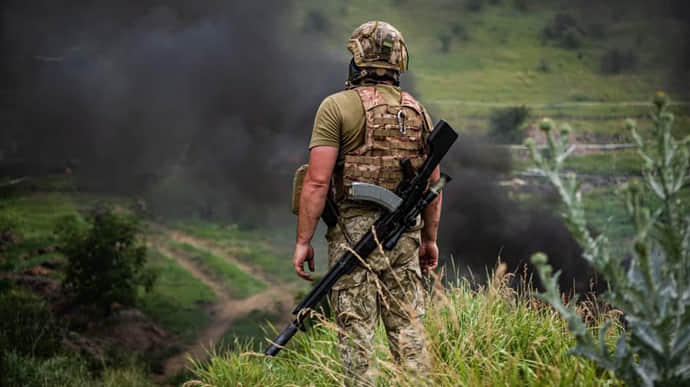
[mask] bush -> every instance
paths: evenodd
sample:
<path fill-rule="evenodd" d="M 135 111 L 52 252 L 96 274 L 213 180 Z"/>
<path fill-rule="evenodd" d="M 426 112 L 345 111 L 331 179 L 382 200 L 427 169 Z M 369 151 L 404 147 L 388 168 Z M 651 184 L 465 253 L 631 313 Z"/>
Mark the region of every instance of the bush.
<path fill-rule="evenodd" d="M 88 228 L 79 227 L 74 218 L 63 219 L 58 226 L 57 232 L 60 238 L 60 249 L 68 259 L 64 287 L 74 302 L 94 306 L 107 313 L 114 302 L 131 307 L 135 303 L 139 287 L 143 286 L 147 291 L 152 287 L 155 277 L 152 271 L 144 267 L 146 262 L 146 247 L 140 236 L 142 228 L 139 218 L 130 214 L 118 213 L 109 207 L 98 207 L 90 216 Z"/>
<path fill-rule="evenodd" d="M 521 143 L 523 136 L 522 125 L 529 116 L 529 109 L 524 106 L 496 109 L 491 112 L 489 118 L 489 131 L 488 136 L 493 140 L 499 143 Z"/>
<path fill-rule="evenodd" d="M 37 297 L 24 291 L 12 289 L 0 292 L 0 342 L 0 350 L 5 351 L 14 351 L 21 355 L 42 356 L 51 356 L 61 348 L 62 331 L 50 311 L 48 305 Z"/>
<path fill-rule="evenodd" d="M 514 6 L 517 10 L 521 12 L 525 12 L 529 10 L 530 7 L 529 0 L 514 0 Z"/>
<path fill-rule="evenodd" d="M 536 165 L 557 189 L 565 205 L 564 216 L 573 235 L 583 248 L 583 256 L 609 283 L 607 298 L 611 305 L 622 312 L 627 330 L 619 335 L 612 349 L 605 339 L 610 323 L 601 328 L 598 339 L 592 335 L 573 308 L 563 304 L 557 283 L 558 273 L 553 275 L 544 255 L 536 254 L 532 260 L 546 289 L 540 296 L 564 316 L 576 340 L 574 354 L 592 360 L 602 367 L 611 371 L 631 385 L 660 386 L 690 385 L 690 218 L 687 192 L 682 193 L 690 181 L 690 136 L 679 142 L 671 135 L 673 115 L 666 111 L 668 100 L 662 92 L 654 98 L 655 110 L 651 116 L 654 126 L 651 140 L 642 139 L 636 130 L 634 121 L 628 120 L 626 124 L 639 148 L 639 152 L 644 164 L 644 183 L 635 178 L 622 186 L 620 191 L 635 231 L 630 261 L 624 265 L 623 257 L 611 256 L 606 235 L 593 236 L 588 229 L 583 208 L 581 193 L 574 174 L 569 174 L 566 179 L 561 179 L 561 169 L 571 149 L 567 144 L 568 127 L 562 127 L 560 136 L 555 136 L 552 122 L 544 121 L 541 126 L 548 136 L 549 151 L 545 157 L 536 151 L 534 140 L 528 143 Z"/>
<path fill-rule="evenodd" d="M 481 10 L 483 6 L 483 0 L 465 0 L 464 5 L 465 9 L 469 11 L 476 12 Z"/>
<path fill-rule="evenodd" d="M 637 62 L 637 56 L 630 50 L 622 50 L 616 48 L 605 51 L 601 59 L 601 71 L 606 74 L 618 74 L 634 68 Z"/>
<path fill-rule="evenodd" d="M 575 18 L 569 14 L 556 14 L 550 24 L 545 27 L 542 32 L 545 39 L 555 41 L 563 47 L 569 49 L 575 49 L 580 47 L 583 34 L 581 29 L 579 27 Z"/>
<path fill-rule="evenodd" d="M 440 49 L 442 53 L 448 53 L 450 50 L 450 44 L 452 39 L 451 35 L 445 32 L 442 32 L 438 34 L 438 38 L 441 45 Z"/>
<path fill-rule="evenodd" d="M 321 12 L 317 10 L 310 10 L 307 14 L 305 20 L 303 28 L 304 31 L 310 33 L 325 33 L 329 32 L 331 28 L 331 24 L 327 17 Z"/>
<path fill-rule="evenodd" d="M 470 40 L 470 36 L 463 24 L 457 23 L 456 23 L 451 26 L 450 31 L 451 35 L 461 40 L 466 41 Z"/>

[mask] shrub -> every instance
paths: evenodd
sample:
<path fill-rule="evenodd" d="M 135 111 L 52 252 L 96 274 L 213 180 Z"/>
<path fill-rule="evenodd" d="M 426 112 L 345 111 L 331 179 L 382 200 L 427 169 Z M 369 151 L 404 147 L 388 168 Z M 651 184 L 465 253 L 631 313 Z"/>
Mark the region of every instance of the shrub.
<path fill-rule="evenodd" d="M 483 6 L 483 0 L 465 0 L 464 5 L 465 9 L 469 11 L 476 12 L 481 10 Z"/>
<path fill-rule="evenodd" d="M 523 136 L 522 125 L 529 116 L 529 109 L 523 105 L 518 107 L 512 107 L 496 109 L 491 112 L 489 118 L 489 131 L 488 136 L 495 141 L 501 143 L 518 143 L 522 141 Z"/>
<path fill-rule="evenodd" d="M 618 74 L 634 68 L 637 62 L 637 56 L 630 50 L 623 50 L 615 48 L 606 51 L 602 56 L 601 61 L 601 71 L 606 74 Z"/>
<path fill-rule="evenodd" d="M 624 265 L 623 258 L 610 255 L 608 240 L 604 233 L 594 237 L 588 230 L 579 187 L 574 173 L 562 180 L 561 169 L 572 148 L 567 148 L 568 126 L 563 127 L 559 136 L 555 135 L 552 122 L 544 121 L 540 127 L 548 134 L 548 153 L 546 157 L 536 151 L 534 140 L 528 143 L 536 165 L 557 189 L 565 205 L 564 216 L 573 235 L 583 248 L 583 257 L 610 283 L 606 298 L 613 306 L 623 312 L 626 329 L 616 340 L 614 348 L 610 348 L 605 339 L 610 323 L 601 328 L 598 339 L 591 334 L 573 308 L 563 304 L 556 281 L 559 273 L 553 275 L 544 255 L 538 254 L 532 258 L 546 291 L 540 296 L 562 314 L 576 340 L 574 354 L 594 361 L 600 366 L 613 372 L 631 385 L 664 386 L 690 384 L 690 218 L 688 214 L 688 196 L 680 194 L 690 181 L 690 136 L 679 142 L 671 135 L 673 115 L 666 111 L 668 100 L 662 92 L 654 98 L 655 109 L 651 116 L 653 123 L 652 138 L 645 140 L 636 131 L 634 121 L 628 120 L 626 124 L 639 148 L 639 152 L 644 164 L 644 182 L 634 179 L 623 185 L 620 190 L 635 231 L 631 260 Z"/>
<path fill-rule="evenodd" d="M 466 41 L 470 40 L 470 36 L 463 24 L 458 23 L 456 23 L 452 25 L 450 29 L 450 33 L 455 37 L 461 40 Z"/>
<path fill-rule="evenodd" d="M 445 32 L 441 32 L 437 36 L 441 45 L 440 51 L 444 53 L 448 53 L 450 50 L 450 44 L 452 39 L 451 35 Z"/>
<path fill-rule="evenodd" d="M 575 49 L 580 47 L 583 34 L 577 23 L 576 19 L 571 14 L 556 14 L 553 19 L 543 30 L 543 35 L 545 39 L 554 40 L 563 47 L 569 49 Z"/>
<path fill-rule="evenodd" d="M 57 232 L 60 238 L 60 249 L 68 259 L 64 287 L 74 302 L 95 306 L 105 312 L 109 312 L 113 303 L 130 306 L 135 304 L 138 289 L 141 285 L 147 290 L 151 289 L 155 277 L 152 271 L 144 267 L 146 262 L 146 247 L 139 235 L 142 230 L 141 222 L 135 215 L 118 213 L 109 207 L 98 207 L 90 216 L 88 228 L 79 227 L 73 218 L 63 219 L 58 226 Z"/>
<path fill-rule="evenodd" d="M 0 343 L 0 350 L 5 351 L 14 351 L 21 355 L 49 356 L 57 352 L 61 345 L 62 331 L 50 311 L 48 305 L 37 297 L 27 292 L 15 289 L 9 289 L 0 293 Z"/>
<path fill-rule="evenodd" d="M 331 24 L 327 17 L 321 12 L 317 10 L 310 10 L 307 14 L 305 20 L 303 28 L 304 32 L 315 33 L 325 33 L 329 32 L 331 28 Z"/>
<path fill-rule="evenodd" d="M 529 10 L 530 7 L 529 0 L 514 0 L 513 4 L 516 9 L 521 12 L 525 12 Z"/>

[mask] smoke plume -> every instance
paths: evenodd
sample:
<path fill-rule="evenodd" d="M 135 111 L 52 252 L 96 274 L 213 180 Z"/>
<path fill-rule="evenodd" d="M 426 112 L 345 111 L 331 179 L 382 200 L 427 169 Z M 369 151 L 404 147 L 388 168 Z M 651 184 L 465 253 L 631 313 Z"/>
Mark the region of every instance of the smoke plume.
<path fill-rule="evenodd" d="M 206 1 L 202 2 L 168 1 L 114 2 L 104 1 L 71 1 L 69 7 L 48 1 L 30 2 L 11 1 L 3 12 L 2 74 L 11 87 L 4 91 L 2 104 L 8 112 L 4 124 L 4 158 L 19 157 L 37 163 L 71 167 L 91 188 L 119 192 L 146 192 L 157 213 L 238 216 L 247 209 L 267 203 L 285 202 L 292 170 L 304 158 L 314 113 L 321 98 L 342 86 L 347 62 L 327 51 L 312 36 L 295 32 L 284 24 L 291 7 L 288 1 L 266 0 L 247 2 Z"/>

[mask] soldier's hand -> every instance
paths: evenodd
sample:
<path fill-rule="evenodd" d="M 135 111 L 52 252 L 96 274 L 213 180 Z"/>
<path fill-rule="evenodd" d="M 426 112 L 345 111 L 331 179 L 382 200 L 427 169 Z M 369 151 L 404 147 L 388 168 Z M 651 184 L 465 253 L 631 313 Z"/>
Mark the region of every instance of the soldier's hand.
<path fill-rule="evenodd" d="M 423 241 L 420 247 L 419 254 L 420 265 L 422 272 L 427 273 L 431 271 L 437 267 L 438 263 L 439 252 L 437 244 L 435 241 Z"/>
<path fill-rule="evenodd" d="M 307 261 L 309 269 L 313 273 L 315 269 L 314 260 L 314 251 L 312 247 L 309 243 L 303 244 L 299 243 L 295 245 L 295 250 L 293 256 L 293 265 L 297 274 L 301 277 L 306 280 L 313 281 L 313 280 L 310 274 L 304 271 L 304 262 Z"/>

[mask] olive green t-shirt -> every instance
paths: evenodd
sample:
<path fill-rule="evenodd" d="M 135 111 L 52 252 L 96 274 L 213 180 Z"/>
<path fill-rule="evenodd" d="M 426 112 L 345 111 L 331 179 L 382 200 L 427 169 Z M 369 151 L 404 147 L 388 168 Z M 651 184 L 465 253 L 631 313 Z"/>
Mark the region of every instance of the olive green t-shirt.
<path fill-rule="evenodd" d="M 328 146 L 337 147 L 339 151 L 337 163 L 342 164 L 344 160 L 344 155 L 354 150 L 363 144 L 365 140 L 365 115 L 364 108 L 358 94 L 353 88 L 330 95 L 323 100 L 316 114 L 309 149 L 318 146 Z M 389 105 L 399 105 L 401 98 L 401 91 L 399 87 L 388 85 L 376 85 L 377 90 Z M 428 130 L 433 128 L 430 117 L 423 107 Z"/>

